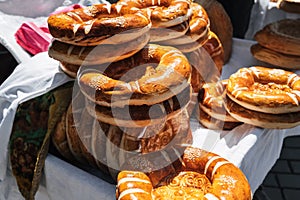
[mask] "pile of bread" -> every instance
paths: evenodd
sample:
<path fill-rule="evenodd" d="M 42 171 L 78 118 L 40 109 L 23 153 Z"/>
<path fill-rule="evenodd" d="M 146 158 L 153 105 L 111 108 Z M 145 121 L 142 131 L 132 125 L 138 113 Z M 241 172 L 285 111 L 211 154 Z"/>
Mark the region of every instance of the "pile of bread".
<path fill-rule="evenodd" d="M 189 122 L 196 102 L 198 93 L 206 80 L 219 79 L 224 61 L 224 50 L 218 37 L 210 28 L 210 20 L 204 8 L 198 4 L 188 0 L 133 1 L 121 0 L 114 4 L 98 4 L 50 16 L 48 20 L 49 29 L 54 39 L 49 49 L 49 56 L 59 61 L 61 70 L 75 79 L 72 101 L 68 108 L 57 125 L 52 138 L 53 144 L 64 157 L 72 161 L 91 165 L 110 175 L 116 180 L 119 172 L 132 166 L 141 168 L 131 169 L 136 170 L 148 169 L 148 174 L 156 173 L 152 178 L 161 179 L 165 172 L 177 172 L 183 169 L 178 162 L 186 166 L 198 157 L 197 153 L 198 149 L 187 148 L 192 143 L 191 132 Z M 207 192 L 206 196 L 231 196 L 241 192 L 243 199 L 251 199 L 249 184 L 241 171 L 229 162 L 216 155 L 207 154 L 208 169 L 198 171 L 194 168 L 188 168 L 197 174 L 201 172 L 209 182 L 213 182 L 216 171 L 222 173 L 231 178 L 226 184 L 240 183 L 234 187 L 227 187 L 227 194 L 222 194 L 217 189 L 198 188 Z M 192 159 L 185 164 L 181 162 L 186 154 L 186 160 Z M 232 174 L 224 173 L 230 169 L 236 172 Z M 133 193 L 139 188 L 133 190 L 119 195 Z M 133 176 L 124 180 L 132 180 L 136 181 Z"/>
<path fill-rule="evenodd" d="M 250 124 L 262 128 L 279 129 L 292 128 L 300 124 L 300 76 L 294 72 L 276 68 L 270 68 L 259 66 L 246 67 L 241 68 L 230 76 L 228 80 L 223 80 L 217 83 L 206 83 L 200 91 L 199 96 L 198 113 L 197 117 L 204 126 L 211 129 L 231 129 L 243 123 Z"/>
<path fill-rule="evenodd" d="M 99 4 L 77 9 L 64 13 L 55 14 L 48 18 L 48 28 L 54 39 L 49 49 L 49 56 L 59 61 L 61 70 L 75 79 L 72 102 L 57 127 L 52 139 L 54 144 L 61 154 L 70 160 L 88 163 L 110 174 L 115 178 L 120 168 L 127 159 L 136 155 L 149 153 L 171 148 L 177 145 L 186 145 L 191 144 L 191 133 L 189 125 L 190 118 L 197 100 L 198 93 L 205 81 L 219 78 L 224 62 L 224 52 L 223 47 L 218 37 L 210 28 L 210 20 L 204 8 L 199 4 L 188 0 L 162 1 L 132 1 L 122 0 L 114 4 Z"/>

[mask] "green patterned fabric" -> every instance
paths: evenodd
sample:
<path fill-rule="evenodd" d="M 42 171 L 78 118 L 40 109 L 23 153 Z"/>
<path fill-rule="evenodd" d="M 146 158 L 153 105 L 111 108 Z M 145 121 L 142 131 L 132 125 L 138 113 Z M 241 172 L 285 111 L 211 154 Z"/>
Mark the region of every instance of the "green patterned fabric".
<path fill-rule="evenodd" d="M 9 144 L 9 151 L 12 170 L 17 182 L 20 191 L 24 198 L 29 200 L 34 199 L 41 178 L 42 170 L 44 166 L 44 162 L 48 152 L 50 137 L 57 123 L 60 119 L 62 115 L 66 110 L 72 99 L 72 94 L 73 82 L 69 82 L 43 95 L 20 104 L 16 112 Z"/>

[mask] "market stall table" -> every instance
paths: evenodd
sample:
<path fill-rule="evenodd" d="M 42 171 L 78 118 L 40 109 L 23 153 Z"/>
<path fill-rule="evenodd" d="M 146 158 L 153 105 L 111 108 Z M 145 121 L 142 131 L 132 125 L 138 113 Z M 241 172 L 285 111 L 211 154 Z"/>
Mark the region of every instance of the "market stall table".
<path fill-rule="evenodd" d="M 244 172 L 249 181 L 253 194 L 261 183 L 279 156 L 284 138 L 290 136 L 296 135 L 300 133 L 300 127 L 280 130 L 275 129 L 271 130 L 258 128 L 250 125 L 244 124 L 237 127 L 231 131 L 216 131 L 203 128 L 199 124 L 195 119 L 191 119 L 191 123 L 194 139 L 194 146 L 200 147 L 218 154 L 232 162 Z M 46 52 L 37 55 L 22 63 L 18 66 L 14 72 L 0 88 L 0 107 L 3 111 L 1 117 L 0 129 L 1 135 L 0 139 L 1 145 L 0 167 L 1 169 L 0 173 L 1 177 L 0 188 L 1 199 L 11 199 L 16 197 L 20 197 L 15 181 L 11 174 L 9 163 L 7 159 L 7 145 L 15 111 L 19 103 L 40 95 L 70 80 L 64 73 L 59 70 L 57 61 L 49 58 Z M 49 154 L 45 162 L 44 173 L 39 190 L 37 194 L 37 199 L 100 199 L 115 199 L 115 185 L 108 183 L 94 175 L 98 173 L 89 173 L 78 168 L 70 164 L 51 154 Z M 234 73 L 238 68 L 258 64 L 262 64 L 255 60 L 251 55 L 249 49 L 253 41 L 234 39 L 233 44 L 233 53 L 231 59 L 224 67 L 222 77 L 223 79 L 228 78 L 230 74 Z"/>
<path fill-rule="evenodd" d="M 32 20 L 29 18 L 21 18 L 17 16 L 11 16 L 0 13 L 1 26 L 5 28 L 6 32 L 0 31 L 0 41 L 12 54 L 20 64 L 9 78 L 0 87 L 0 131 L 1 135 L 0 140 L 0 199 L 22 199 L 17 187 L 16 182 L 11 173 L 10 164 L 7 156 L 8 150 L 7 146 L 16 109 L 19 104 L 37 96 L 41 95 L 63 84 L 71 79 L 59 70 L 57 61 L 49 58 L 47 53 L 41 53 L 32 57 L 21 48 L 15 41 L 13 35 L 22 22 Z M 279 156 L 284 138 L 300 134 L 300 126 L 290 129 L 275 130 L 258 128 L 250 125 L 244 124 L 239 126 L 231 131 L 215 131 L 203 128 L 195 119 L 191 119 L 191 126 L 193 131 L 194 145 L 218 154 L 232 162 L 244 172 L 249 181 L 253 194 L 259 186 Z M 39 200 L 58 199 L 115 199 L 115 185 L 109 183 L 101 179 L 99 173 L 95 170 L 88 172 L 68 163 L 52 154 L 48 154 L 46 161 L 40 186 L 35 198 Z M 222 79 L 226 79 L 239 68 L 254 65 L 266 65 L 253 58 L 250 52 L 250 47 L 255 41 L 238 39 L 234 38 L 232 55 L 230 61 L 224 66 L 222 74 Z M 253 32 L 263 25 L 256 22 L 250 22 L 251 30 L 247 33 L 250 40 Z M 46 18 L 33 19 L 38 23 L 44 23 Z M 267 19 L 271 19 L 269 15 Z"/>

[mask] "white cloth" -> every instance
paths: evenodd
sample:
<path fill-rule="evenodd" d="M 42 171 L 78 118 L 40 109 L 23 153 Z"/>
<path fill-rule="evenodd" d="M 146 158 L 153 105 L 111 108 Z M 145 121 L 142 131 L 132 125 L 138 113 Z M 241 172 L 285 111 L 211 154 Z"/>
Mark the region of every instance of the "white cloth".
<path fill-rule="evenodd" d="M 45 52 L 28 59 L 28 62 L 24 62 L 17 66 L 15 70 L 11 76 L 0 86 L 0 110 L 2 111 L 0 117 L 0 131 L 1 135 L 0 140 L 0 170 L 0 180 L 3 180 L 7 163 L 7 146 L 12 126 L 12 121 L 14 118 L 15 112 L 18 104 L 35 97 L 45 93 L 56 87 L 61 85 L 70 79 L 63 72 L 59 71 L 58 62 L 54 60 L 49 58 L 47 52 Z"/>
<path fill-rule="evenodd" d="M 3 46 L 7 48 L 7 49 L 14 57 L 18 63 L 24 62 L 25 61 L 30 58 L 30 56 L 22 47 L 18 45 L 15 39 L 14 35 L 23 22 L 32 21 L 34 20 L 35 23 L 43 23 L 45 22 L 45 18 L 35 18 L 37 19 L 28 18 L 20 16 L 15 16 L 4 14 L 4 13 L 0 11 L 0 24 L 1 28 L 0 35 L 0 42 Z"/>

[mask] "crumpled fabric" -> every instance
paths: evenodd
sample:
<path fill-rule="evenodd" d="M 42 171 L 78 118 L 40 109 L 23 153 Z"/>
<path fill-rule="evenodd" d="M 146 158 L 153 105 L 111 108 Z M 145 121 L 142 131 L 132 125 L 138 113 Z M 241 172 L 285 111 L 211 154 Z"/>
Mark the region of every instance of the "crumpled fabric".
<path fill-rule="evenodd" d="M 39 53 L 47 51 L 52 40 L 52 37 L 46 24 L 41 26 L 37 26 L 34 22 L 24 22 L 16 32 L 15 35 L 16 42 L 24 49 L 28 52 L 33 55 L 35 55 Z M 69 6 L 58 9 L 49 15 L 57 14 L 63 12 L 67 12 L 74 9 L 82 7 L 82 6 L 78 4 L 74 4 L 74 5 Z"/>
<path fill-rule="evenodd" d="M 35 24 L 32 22 L 26 22 L 21 25 L 21 26 L 17 31 L 15 34 L 15 38 L 18 44 L 27 51 L 31 54 L 33 55 L 37 54 L 41 52 L 47 51 L 52 38 L 47 27 L 39 27 Z"/>

